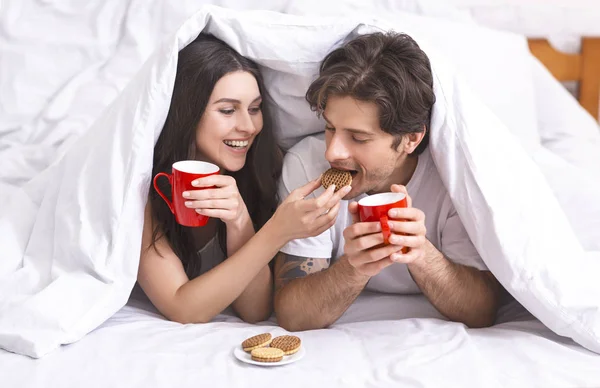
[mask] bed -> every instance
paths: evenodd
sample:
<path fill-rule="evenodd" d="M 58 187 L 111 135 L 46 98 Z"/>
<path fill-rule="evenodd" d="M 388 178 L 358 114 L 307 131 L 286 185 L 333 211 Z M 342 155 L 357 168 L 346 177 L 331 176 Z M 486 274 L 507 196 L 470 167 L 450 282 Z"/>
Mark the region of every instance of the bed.
<path fill-rule="evenodd" d="M 245 324 L 227 309 L 210 323 L 201 325 L 182 325 L 164 320 L 136 285 L 116 313 L 85 335 L 69 337 L 67 343 L 37 358 L 0 350 L 0 380 L 3 387 L 78 387 L 137 386 L 149 388 L 167 386 L 187 387 L 208 386 L 239 387 L 263 386 L 374 387 L 402 386 L 413 387 L 600 387 L 600 355 L 549 328 L 514 299 L 502 307 L 496 325 L 485 329 L 468 329 L 463 325 L 446 321 L 421 295 L 404 296 L 364 293 L 331 328 L 298 333 L 307 354 L 299 361 L 280 367 L 260 367 L 239 362 L 233 355 L 244 339 L 263 332 L 282 334 L 274 318 L 256 325 Z M 0 177 L 0 194 L 34 184 L 39 169 L 48 174 L 60 164 L 60 156 L 70 157 L 70 145 L 93 140 L 85 135 L 86 129 L 103 130 L 117 98 L 133 100 L 131 84 L 142 85 L 142 74 L 153 74 L 149 58 L 160 40 L 187 19 L 200 4 L 189 0 L 176 9 L 165 2 L 143 10 L 137 1 L 82 5 L 75 14 L 66 4 L 45 15 L 41 6 L 14 4 L 4 16 L 18 38 L 6 53 L 12 53 L 7 69 L 18 75 L 3 96 L 3 108 L 7 113 L 0 126 L 0 160 L 5 169 Z M 508 73 L 519 80 L 485 100 L 504 121 L 527 122 L 523 115 L 508 108 L 515 84 L 539 103 L 524 107 L 527 113 L 543 114 L 538 134 L 522 141 L 525 149 L 535 142 L 545 144 L 560 160 L 551 159 L 571 173 L 570 166 L 579 166 L 572 178 L 595 180 L 600 164 L 591 165 L 600 153 L 598 127 L 582 107 L 594 114 L 590 96 L 595 92 L 597 114 L 599 68 L 593 64 L 600 52 L 585 43 L 583 55 L 577 62 L 582 71 L 569 70 L 565 76 L 577 75 L 582 85 L 579 106 L 563 88 L 534 65 L 535 80 L 530 89 L 523 83 L 531 77 L 528 61 L 506 63 Z M 56 27 L 60 33 L 35 43 L 33 35 L 19 30 L 15 15 L 28 13 L 27 22 Z M 597 249 L 597 219 L 586 225 L 578 224 L 577 235 L 588 250 Z M 530 49 L 550 71 L 560 77 L 555 63 L 557 55 L 547 55 L 542 42 L 530 41 Z M 28 61 L 46 57 L 59 46 L 69 55 L 58 53 L 44 73 L 38 65 L 29 68 L 37 71 L 19 73 L 16 66 L 31 66 Z M 450 27 L 439 20 L 405 15 L 393 8 L 393 15 L 410 26 L 425 22 Z M 301 8 L 305 2 L 284 2 L 292 9 L 272 3 L 272 10 L 307 15 L 315 9 Z M 562 128 L 548 126 L 544 120 L 557 124 L 552 115 L 568 112 L 564 127 L 583 122 L 565 135 Z M 468 73 L 469 60 L 456 58 L 458 70 Z M 556 192 L 562 204 L 572 202 L 572 194 Z M 474 86 L 490 77 L 485 74 L 467 79 Z M 26 75 L 37 75 L 38 88 L 22 79 Z M 10 213 L 10 206 L 0 199 L 0 215 Z M 487 80 L 480 91 L 496 82 L 506 82 L 498 72 L 498 80 Z M 459 34 L 472 34 L 470 27 L 455 26 Z M 0 263 L 0 292 L 5 273 L 11 273 Z M 550 181 L 559 169 L 548 168 L 545 176 Z M 568 217 L 585 218 L 585 214 L 570 212 Z M 551 107 L 558 102 L 562 110 L 554 113 Z M 507 37 L 507 41 L 519 43 L 520 37 Z M 29 94 L 17 87 L 22 85 L 30 86 Z M 226 12 L 212 10 L 214 19 Z M 296 138 L 290 133 L 287 138 L 292 145 Z M 120 29 L 113 28 L 117 19 L 121 20 Z M 588 202 L 596 194 L 590 188 Z M 29 208 L 20 212 L 27 218 Z M 276 60 L 273 67 L 284 68 Z M 569 159 L 569 167 L 560 163 Z"/>

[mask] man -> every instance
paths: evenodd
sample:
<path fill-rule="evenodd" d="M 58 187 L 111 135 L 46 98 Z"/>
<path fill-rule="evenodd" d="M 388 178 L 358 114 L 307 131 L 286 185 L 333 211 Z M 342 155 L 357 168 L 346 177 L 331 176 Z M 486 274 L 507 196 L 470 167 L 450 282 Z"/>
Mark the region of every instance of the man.
<path fill-rule="evenodd" d="M 364 289 L 388 293 L 409 294 L 422 292 L 438 311 L 449 319 L 474 327 L 491 326 L 495 320 L 501 287 L 486 267 L 470 240 L 439 176 L 428 149 L 428 129 L 432 106 L 435 101 L 432 72 L 428 58 L 412 38 L 404 34 L 377 33 L 358 37 L 330 53 L 321 64 L 319 77 L 309 87 L 306 96 L 309 106 L 325 119 L 325 144 L 315 138 L 307 138 L 292 148 L 285 157 L 280 193 L 284 199 L 291 190 L 317 177 L 329 167 L 350 171 L 353 177 L 341 204 L 341 210 L 333 227 L 316 237 L 292 241 L 281 249 L 275 264 L 275 310 L 279 324 L 290 331 L 324 328 L 334 323 Z M 390 211 L 391 245 L 384 246 L 380 223 L 359 221 L 356 200 L 372 194 L 389 191 L 409 193 L 409 206 L 404 209 L 394 209 Z M 406 254 L 401 251 L 404 246 L 410 248 Z"/>

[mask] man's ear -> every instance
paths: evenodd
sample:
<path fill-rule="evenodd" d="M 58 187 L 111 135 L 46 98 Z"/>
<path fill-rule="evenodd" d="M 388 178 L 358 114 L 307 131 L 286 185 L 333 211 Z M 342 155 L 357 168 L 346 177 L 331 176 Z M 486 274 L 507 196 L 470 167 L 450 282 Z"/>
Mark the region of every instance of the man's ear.
<path fill-rule="evenodd" d="M 419 145 L 425 136 L 427 130 L 424 125 L 422 132 L 411 133 L 404 136 L 403 147 L 404 151 L 408 154 L 412 154 Z"/>

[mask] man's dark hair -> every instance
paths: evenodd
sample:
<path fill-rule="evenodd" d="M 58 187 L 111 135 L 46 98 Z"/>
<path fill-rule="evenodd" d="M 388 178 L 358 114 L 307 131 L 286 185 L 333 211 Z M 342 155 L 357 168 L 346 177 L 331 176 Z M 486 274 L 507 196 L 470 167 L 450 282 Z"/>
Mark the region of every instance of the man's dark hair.
<path fill-rule="evenodd" d="M 329 53 L 321 63 L 319 76 L 309 87 L 305 97 L 312 109 L 320 115 L 324 110 L 329 96 L 349 96 L 357 100 L 375 103 L 378 108 L 380 126 L 382 130 L 395 136 L 392 146 L 395 150 L 405 134 L 421 132 L 426 130 L 426 134 L 414 153 L 418 155 L 427 147 L 429 138 L 428 130 L 432 107 L 435 102 L 435 96 L 433 90 L 433 78 L 429 59 L 414 40 L 406 34 L 392 32 L 367 34 L 358 37 Z"/>

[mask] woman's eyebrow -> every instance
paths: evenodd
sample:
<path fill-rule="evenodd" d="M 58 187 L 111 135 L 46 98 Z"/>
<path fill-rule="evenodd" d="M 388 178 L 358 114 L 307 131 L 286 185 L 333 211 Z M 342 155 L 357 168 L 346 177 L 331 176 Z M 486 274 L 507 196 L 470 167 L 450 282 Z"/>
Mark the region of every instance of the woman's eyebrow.
<path fill-rule="evenodd" d="M 241 104 L 241 101 L 236 99 L 228 98 L 221 98 L 213 103 L 213 104 L 225 102 L 230 103 L 237 104 Z M 262 96 L 259 96 L 255 98 L 251 103 L 257 102 L 257 101 L 262 99 Z"/>

